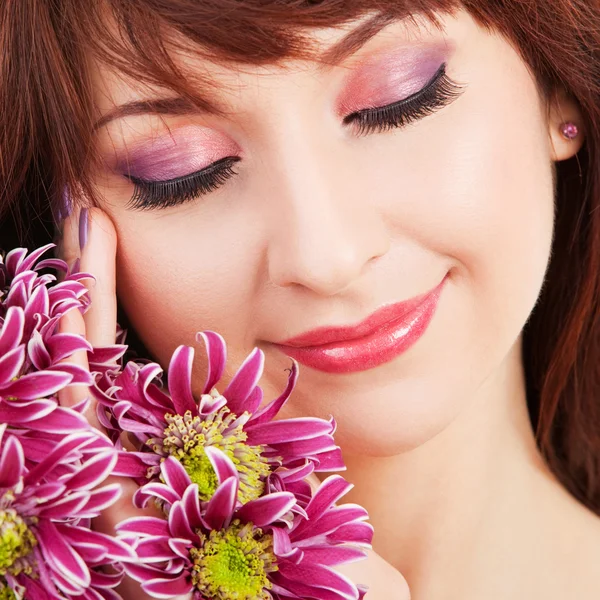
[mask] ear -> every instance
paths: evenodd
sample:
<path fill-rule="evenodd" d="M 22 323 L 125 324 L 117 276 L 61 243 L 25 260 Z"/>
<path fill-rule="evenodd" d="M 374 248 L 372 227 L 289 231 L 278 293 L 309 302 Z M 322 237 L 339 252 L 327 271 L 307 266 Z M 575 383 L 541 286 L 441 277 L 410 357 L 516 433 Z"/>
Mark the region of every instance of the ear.
<path fill-rule="evenodd" d="M 583 129 L 583 118 L 579 107 L 576 101 L 572 98 L 563 90 L 557 90 L 549 104 L 548 117 L 549 134 L 551 146 L 551 160 L 558 161 L 566 160 L 574 156 L 582 147 L 585 137 L 585 133 Z M 573 139 L 567 139 L 561 132 L 561 126 L 567 122 L 573 123 L 578 128 L 578 135 Z"/>

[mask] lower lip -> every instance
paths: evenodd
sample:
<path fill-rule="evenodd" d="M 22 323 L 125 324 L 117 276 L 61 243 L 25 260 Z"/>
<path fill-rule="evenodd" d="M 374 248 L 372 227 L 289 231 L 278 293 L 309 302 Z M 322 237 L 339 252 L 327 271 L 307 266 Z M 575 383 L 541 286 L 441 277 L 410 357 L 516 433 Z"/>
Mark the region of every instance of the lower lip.
<path fill-rule="evenodd" d="M 371 334 L 360 338 L 310 347 L 296 347 L 277 345 L 280 350 L 303 365 L 328 373 L 350 373 L 368 370 L 390 361 L 406 351 L 422 337 L 433 318 L 443 286 L 446 281 L 446 277 L 436 288 L 429 293 L 417 307 L 401 318 L 387 323 Z"/>

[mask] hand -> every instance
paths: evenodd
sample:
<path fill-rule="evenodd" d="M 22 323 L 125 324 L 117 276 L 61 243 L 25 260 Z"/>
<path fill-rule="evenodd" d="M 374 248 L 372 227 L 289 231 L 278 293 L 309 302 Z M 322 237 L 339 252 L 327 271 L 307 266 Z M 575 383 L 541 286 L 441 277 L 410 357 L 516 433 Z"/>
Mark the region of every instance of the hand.
<path fill-rule="evenodd" d="M 80 224 L 80 210 L 76 209 L 63 223 L 63 236 L 59 246 L 60 257 L 72 267 L 79 259 L 79 270 L 94 275 L 95 279 L 83 281 L 88 287 L 91 305 L 83 317 L 78 310 L 70 310 L 60 321 L 60 331 L 83 335 L 95 347 L 116 344 L 117 310 L 115 266 L 117 238 L 113 224 L 106 214 L 99 209 L 93 208 L 85 212 Z M 113 535 L 115 525 L 124 519 L 152 511 L 141 511 L 134 508 L 131 499 L 137 488 L 136 482 L 121 477 L 113 479 L 123 488 L 123 494 L 117 503 L 105 511 L 94 522 L 94 529 Z M 88 388 L 80 386 L 69 386 L 59 394 L 59 403 L 64 406 L 72 406 L 90 396 Z M 125 600 L 144 600 L 151 598 L 141 590 L 140 584 L 126 577 L 118 590 Z M 96 415 L 96 406 L 92 401 L 85 416 L 93 426 L 102 429 Z M 86 352 L 82 351 L 72 356 L 70 361 L 87 369 L 89 365 Z"/>
<path fill-rule="evenodd" d="M 411 596 L 407 582 L 400 572 L 373 550 L 368 550 L 366 559 L 336 567 L 335 570 L 344 575 L 356 584 L 362 584 L 368 586 L 368 590 L 363 600 L 410 600 Z M 308 477 L 308 481 L 314 493 L 320 484 L 319 478 L 314 473 Z"/>

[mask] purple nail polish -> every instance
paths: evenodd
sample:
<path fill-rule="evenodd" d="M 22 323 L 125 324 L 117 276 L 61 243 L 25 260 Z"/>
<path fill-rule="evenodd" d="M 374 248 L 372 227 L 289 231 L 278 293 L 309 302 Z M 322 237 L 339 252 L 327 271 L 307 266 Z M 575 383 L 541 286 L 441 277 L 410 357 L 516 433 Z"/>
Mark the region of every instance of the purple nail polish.
<path fill-rule="evenodd" d="M 80 213 L 79 228 L 79 240 L 80 248 L 82 251 L 87 242 L 88 234 L 88 208 L 82 208 Z"/>
<path fill-rule="evenodd" d="M 62 226 L 62 222 L 71 214 L 72 206 L 69 190 L 67 186 L 65 186 L 62 193 L 61 197 L 57 201 L 53 207 L 53 212 L 55 219 L 55 221 L 58 226 Z"/>
<path fill-rule="evenodd" d="M 60 209 L 60 213 L 63 220 L 67 218 L 71 213 L 72 211 L 72 201 L 70 192 L 68 186 L 65 186 L 63 193 L 62 200 L 62 205 Z"/>

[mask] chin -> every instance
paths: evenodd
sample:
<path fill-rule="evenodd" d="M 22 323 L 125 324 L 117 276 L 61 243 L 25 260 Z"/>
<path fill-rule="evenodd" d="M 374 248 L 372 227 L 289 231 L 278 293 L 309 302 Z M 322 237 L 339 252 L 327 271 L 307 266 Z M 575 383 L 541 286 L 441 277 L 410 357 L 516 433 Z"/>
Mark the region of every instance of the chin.
<path fill-rule="evenodd" d="M 353 397 L 348 395 L 334 403 L 322 403 L 318 406 L 294 406 L 295 415 L 317 414 L 325 418 L 333 414 L 337 424 L 335 439 L 345 456 L 358 455 L 374 457 L 390 457 L 413 450 L 433 439 L 450 425 L 465 407 L 467 394 L 458 394 L 456 390 L 441 390 L 439 386 L 413 381 L 394 386 L 396 390 L 378 390 L 374 393 L 368 393 Z"/>

